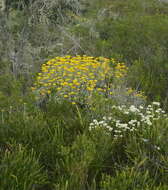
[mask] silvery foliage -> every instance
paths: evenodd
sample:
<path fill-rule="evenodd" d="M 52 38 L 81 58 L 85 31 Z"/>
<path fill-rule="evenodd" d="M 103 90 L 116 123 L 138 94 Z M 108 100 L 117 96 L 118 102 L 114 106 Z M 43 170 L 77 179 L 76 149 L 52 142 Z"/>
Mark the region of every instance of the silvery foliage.
<path fill-rule="evenodd" d="M 79 14 L 81 9 L 79 0 L 30 0 L 28 4 L 24 5 L 24 1 L 18 1 L 18 6 L 13 7 L 9 9 L 4 8 L 0 10 L 0 57 L 2 62 L 6 62 L 10 63 L 11 67 L 10 67 L 14 75 L 21 73 L 29 74 L 33 71 L 38 68 L 37 64 L 42 63 L 46 61 L 48 56 L 53 56 L 62 55 L 67 53 L 71 53 L 69 47 L 65 48 L 68 42 L 70 47 L 76 47 L 71 50 L 73 54 L 74 50 L 80 49 L 80 44 L 79 40 L 74 37 L 68 30 L 65 25 L 70 19 L 70 15 L 67 14 L 67 10 L 75 14 Z M 55 23 L 51 22 L 52 13 L 56 13 L 58 15 L 54 15 L 59 22 Z M 66 11 L 63 11 L 65 7 Z"/>

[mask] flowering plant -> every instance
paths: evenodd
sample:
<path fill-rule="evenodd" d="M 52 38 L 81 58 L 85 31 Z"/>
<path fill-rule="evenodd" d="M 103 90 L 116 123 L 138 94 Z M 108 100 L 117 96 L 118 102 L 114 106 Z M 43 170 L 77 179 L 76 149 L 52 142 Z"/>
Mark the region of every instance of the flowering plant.
<path fill-rule="evenodd" d="M 103 57 L 99 57 L 79 56 L 71 57 L 73 56 L 66 56 L 62 57 L 57 57 L 48 61 L 47 63 L 42 65 L 41 73 L 38 73 L 37 80 L 32 90 L 38 94 L 38 95 L 43 96 L 51 94 L 55 94 L 56 97 L 59 98 L 67 99 L 73 103 L 80 102 L 80 103 L 85 102 L 92 96 L 94 92 L 98 92 L 103 94 L 107 93 L 111 94 L 112 78 L 120 78 L 124 77 L 127 72 L 127 66 L 123 63 L 119 63 L 113 59 L 108 59 Z"/>
<path fill-rule="evenodd" d="M 90 131 L 97 129 L 103 129 L 108 133 L 106 134 L 111 134 L 116 138 L 123 137 L 125 134 L 135 132 L 139 130 L 145 130 L 149 129 L 155 121 L 160 119 L 164 117 L 168 118 L 167 114 L 165 114 L 165 111 L 160 108 L 160 103 L 158 102 L 153 102 L 152 105 L 148 105 L 145 109 L 145 107 L 141 105 L 139 107 L 135 107 L 134 105 L 127 107 L 125 105 L 121 106 L 113 106 L 113 112 L 112 114 L 108 116 L 104 116 L 100 122 L 95 119 L 90 123 L 89 128 Z"/>

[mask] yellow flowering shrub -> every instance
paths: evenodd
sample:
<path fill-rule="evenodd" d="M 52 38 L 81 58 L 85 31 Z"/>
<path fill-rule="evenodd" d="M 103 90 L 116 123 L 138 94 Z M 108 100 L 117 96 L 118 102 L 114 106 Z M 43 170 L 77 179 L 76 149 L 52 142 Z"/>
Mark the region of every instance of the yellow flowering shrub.
<path fill-rule="evenodd" d="M 56 57 L 50 60 L 46 63 L 42 65 L 41 72 L 38 73 L 37 79 L 35 85 L 31 89 L 43 97 L 47 94 L 54 94 L 58 97 L 64 98 L 70 100 L 72 103 L 84 101 L 89 97 L 91 97 L 94 91 L 102 93 L 107 92 L 110 88 L 110 82 L 111 78 L 120 78 L 124 77 L 127 72 L 127 68 L 125 64 L 116 62 L 114 59 L 110 59 L 102 57 L 79 56 L 70 56 L 69 55 L 62 57 Z M 111 93 L 113 92 L 108 92 Z"/>

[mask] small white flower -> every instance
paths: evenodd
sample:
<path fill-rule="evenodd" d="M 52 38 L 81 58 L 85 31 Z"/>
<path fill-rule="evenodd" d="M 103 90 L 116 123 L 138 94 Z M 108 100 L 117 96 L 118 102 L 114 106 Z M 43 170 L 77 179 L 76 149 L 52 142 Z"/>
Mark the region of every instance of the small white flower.
<path fill-rule="evenodd" d="M 125 123 L 121 124 L 123 123 L 119 124 L 119 127 L 122 128 L 127 128 L 128 124 L 123 124 Z"/>
<path fill-rule="evenodd" d="M 146 112 L 147 114 L 151 114 L 151 111 L 147 110 Z"/>
<path fill-rule="evenodd" d="M 118 110 L 122 111 L 124 109 L 120 106 L 118 106 Z"/>
<path fill-rule="evenodd" d="M 110 131 L 112 131 L 114 129 L 110 126 L 106 126 L 106 128 Z"/>
<path fill-rule="evenodd" d="M 104 121 L 99 121 L 100 126 L 102 124 L 104 124 Z"/>
<path fill-rule="evenodd" d="M 94 123 L 90 123 L 90 126 L 94 126 Z"/>
<path fill-rule="evenodd" d="M 112 117 L 108 117 L 108 120 L 112 120 Z"/>
<path fill-rule="evenodd" d="M 160 103 L 158 102 L 152 102 L 153 105 L 160 106 Z"/>
<path fill-rule="evenodd" d="M 131 112 L 139 112 L 139 108 L 138 110 L 134 105 L 131 105 L 129 109 Z"/>
<path fill-rule="evenodd" d="M 122 133 L 122 131 L 118 130 L 113 131 L 116 133 Z"/>
<path fill-rule="evenodd" d="M 94 127 L 90 126 L 89 127 L 90 132 Z"/>
<path fill-rule="evenodd" d="M 140 109 L 144 109 L 144 108 L 141 104 L 139 107 Z"/>
<path fill-rule="evenodd" d="M 142 139 L 144 142 L 148 142 L 149 140 L 150 139 L 146 139 L 142 138 Z"/>
<path fill-rule="evenodd" d="M 107 125 L 107 123 L 103 123 L 103 126 L 106 127 Z"/>
<path fill-rule="evenodd" d="M 155 149 L 160 150 L 160 147 L 155 145 L 155 147 L 154 145 Z"/>
<path fill-rule="evenodd" d="M 120 120 L 116 120 L 116 124 L 120 123 Z"/>
<path fill-rule="evenodd" d="M 148 121 L 147 119 L 146 124 L 150 126 L 152 125 L 152 122 L 149 120 Z"/>
<path fill-rule="evenodd" d="M 159 113 L 160 113 L 160 110 L 158 109 L 154 112 Z"/>
<path fill-rule="evenodd" d="M 139 113 L 139 116 L 144 117 L 144 114 L 143 113 Z"/>
<path fill-rule="evenodd" d="M 137 122 L 137 120 L 131 120 L 127 123 L 132 124 Z"/>
<path fill-rule="evenodd" d="M 93 121 L 94 125 L 99 125 L 99 123 L 95 118 Z"/>
<path fill-rule="evenodd" d="M 115 109 L 118 107 L 114 105 L 111 107 Z"/>

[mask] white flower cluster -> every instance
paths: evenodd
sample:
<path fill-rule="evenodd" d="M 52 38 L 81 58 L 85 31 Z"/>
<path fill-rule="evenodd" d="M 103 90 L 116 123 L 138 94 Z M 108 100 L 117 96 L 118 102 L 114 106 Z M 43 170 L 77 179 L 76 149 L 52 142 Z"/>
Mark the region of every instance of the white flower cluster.
<path fill-rule="evenodd" d="M 90 130 L 100 127 L 98 128 L 102 128 L 102 127 L 108 130 L 108 131 L 112 131 L 113 129 L 114 128 L 110 126 L 111 121 L 110 123 L 111 119 L 112 121 L 112 117 L 103 117 L 103 120 L 102 120 L 98 122 L 95 118 L 91 124 L 90 122 L 89 129 Z"/>
<path fill-rule="evenodd" d="M 159 119 L 163 117 L 168 117 L 165 113 L 165 111 L 160 108 L 160 103 L 158 102 L 153 102 L 152 105 L 148 105 L 147 107 L 143 107 L 141 104 L 138 108 L 133 105 L 129 106 L 131 107 L 126 107 L 125 105 L 121 106 L 113 106 L 113 113 L 108 117 L 104 116 L 102 120 L 98 122 L 95 118 L 93 121 L 89 126 L 89 130 L 92 130 L 98 128 L 102 128 L 113 135 L 115 138 L 122 137 L 127 132 L 133 132 L 139 129 L 139 127 L 148 126 L 148 127 L 151 126 L 154 121 Z"/>

